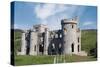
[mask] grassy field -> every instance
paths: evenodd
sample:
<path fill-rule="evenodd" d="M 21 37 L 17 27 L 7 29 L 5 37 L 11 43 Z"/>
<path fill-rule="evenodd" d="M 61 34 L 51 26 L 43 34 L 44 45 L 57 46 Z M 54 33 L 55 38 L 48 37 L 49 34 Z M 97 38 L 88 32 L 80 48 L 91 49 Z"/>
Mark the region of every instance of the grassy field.
<path fill-rule="evenodd" d="M 82 50 L 86 50 L 84 51 L 88 52 L 88 54 L 91 52 L 89 51 L 95 48 L 97 48 L 97 30 L 83 30 L 81 34 L 81 38 Z"/>
<path fill-rule="evenodd" d="M 22 56 L 16 56 L 15 59 L 15 65 L 19 66 L 20 65 L 30 65 L 43 64 L 54 64 L 54 57 L 56 56 L 33 56 L 26 55 Z M 66 63 L 71 62 L 82 62 L 85 61 L 83 62 L 88 61 L 95 61 L 98 59 L 91 57 L 93 56 L 79 56 L 74 55 L 70 56 L 66 56 L 65 61 Z M 61 56 L 57 56 L 58 60 L 58 63 L 64 63 L 64 57 L 63 55 L 61 59 Z"/>
<path fill-rule="evenodd" d="M 15 52 L 14 50 L 15 58 L 15 65 L 25 65 L 40 64 L 50 64 L 54 63 L 54 57 L 56 56 L 31 56 L 27 55 L 23 56 L 18 56 L 17 57 L 16 52 L 20 51 L 21 45 L 21 32 L 17 32 L 19 31 L 15 32 L 14 33 L 14 48 Z M 81 32 L 82 35 L 81 36 L 82 50 L 86 50 L 84 51 L 88 52 L 89 55 L 90 51 L 90 50 L 94 49 L 95 48 L 96 48 L 97 43 L 96 45 L 97 41 L 97 30 L 82 30 L 82 34 Z M 66 56 L 65 60 L 66 58 L 66 62 L 74 62 L 89 61 L 94 61 L 97 59 L 92 56 L 86 56 L 88 57 L 83 56 L 79 56 L 73 55 L 71 56 Z M 60 58 L 59 62 L 60 63 L 61 62 L 62 64 L 64 57 L 62 56 L 63 57 L 62 60 Z M 57 57 L 59 58 L 61 57 Z"/>
<path fill-rule="evenodd" d="M 14 31 L 14 54 L 16 55 L 17 52 L 20 51 L 21 45 L 21 32 L 20 31 L 16 31 L 15 33 Z"/>

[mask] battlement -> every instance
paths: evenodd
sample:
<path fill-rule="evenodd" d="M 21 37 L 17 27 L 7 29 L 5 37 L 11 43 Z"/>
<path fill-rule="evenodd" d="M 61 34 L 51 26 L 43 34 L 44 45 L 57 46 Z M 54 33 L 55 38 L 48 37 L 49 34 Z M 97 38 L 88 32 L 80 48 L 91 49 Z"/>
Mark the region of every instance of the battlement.
<path fill-rule="evenodd" d="M 61 20 L 61 24 L 77 24 L 77 17 L 70 19 L 63 19 Z"/>
<path fill-rule="evenodd" d="M 48 29 L 47 25 L 41 24 L 37 24 L 39 25 L 34 25 L 33 28 L 34 30 L 40 32 L 44 32 L 47 27 Z"/>
<path fill-rule="evenodd" d="M 33 25 L 34 28 L 41 27 L 45 27 L 46 29 L 47 25 L 41 24 L 36 24 L 38 25 Z"/>

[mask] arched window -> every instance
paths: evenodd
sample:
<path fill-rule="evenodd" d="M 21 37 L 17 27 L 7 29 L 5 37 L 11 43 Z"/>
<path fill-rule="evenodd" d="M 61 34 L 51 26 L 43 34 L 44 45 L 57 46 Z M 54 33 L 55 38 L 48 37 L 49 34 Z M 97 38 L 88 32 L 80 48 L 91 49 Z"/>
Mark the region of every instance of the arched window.
<path fill-rule="evenodd" d="M 72 47 L 72 52 L 74 52 L 74 44 L 72 42 L 71 49 Z"/>

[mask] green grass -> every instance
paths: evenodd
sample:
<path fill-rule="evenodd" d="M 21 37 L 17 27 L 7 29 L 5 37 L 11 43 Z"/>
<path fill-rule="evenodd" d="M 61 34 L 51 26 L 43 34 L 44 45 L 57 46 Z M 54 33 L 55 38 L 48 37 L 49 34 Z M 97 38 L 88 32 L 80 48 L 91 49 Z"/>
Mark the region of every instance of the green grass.
<path fill-rule="evenodd" d="M 15 59 L 15 64 L 16 66 L 23 65 L 30 65 L 43 64 L 53 64 L 54 62 L 54 57 L 56 56 L 33 56 L 25 55 L 23 56 L 16 56 Z M 66 59 L 65 57 L 66 61 L 65 59 L 66 63 L 71 62 L 76 62 L 89 61 L 95 61 L 98 59 L 91 57 L 93 56 L 79 56 L 74 55 L 70 56 L 66 56 Z M 58 56 L 58 59 L 59 57 L 58 63 L 63 63 L 64 61 L 64 57 L 63 55 L 61 59 L 61 56 Z"/>
<path fill-rule="evenodd" d="M 21 34 L 23 34 L 19 31 L 14 31 L 14 40 L 19 39 L 21 39 Z"/>
<path fill-rule="evenodd" d="M 96 45 L 97 41 L 97 31 L 95 30 L 83 30 L 81 34 L 81 38 L 82 50 L 84 50 L 89 53 L 90 50 L 94 48 L 96 48 L 97 43 Z"/>
<path fill-rule="evenodd" d="M 26 55 L 22 56 L 16 56 L 15 59 L 15 65 L 26 65 L 39 64 L 49 64 L 53 63 L 53 56 L 33 56 Z"/>
<path fill-rule="evenodd" d="M 14 31 L 14 54 L 16 55 L 17 52 L 20 51 L 21 45 L 21 37 L 22 33 L 20 31 L 16 31 L 15 33 Z"/>

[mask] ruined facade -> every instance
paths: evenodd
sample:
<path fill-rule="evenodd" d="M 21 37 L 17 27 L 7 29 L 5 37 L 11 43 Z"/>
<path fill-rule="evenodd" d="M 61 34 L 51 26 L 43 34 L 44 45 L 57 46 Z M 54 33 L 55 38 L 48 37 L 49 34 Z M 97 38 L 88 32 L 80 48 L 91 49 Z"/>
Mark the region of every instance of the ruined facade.
<path fill-rule="evenodd" d="M 73 54 L 85 56 L 88 54 L 83 51 L 81 51 L 81 31 L 77 26 L 77 22 L 78 24 L 77 18 L 72 18 L 74 19 L 65 19 L 61 20 L 61 24 L 62 28 L 60 30 L 56 30 L 50 31 L 48 27 L 47 26 L 42 24 L 33 26 L 33 29 L 25 31 L 23 31 L 22 35 L 22 39 L 21 52 L 17 54 L 24 55 L 58 55 L 56 54 L 62 55 L 60 54 L 64 55 L 71 54 L 69 55 Z"/>

